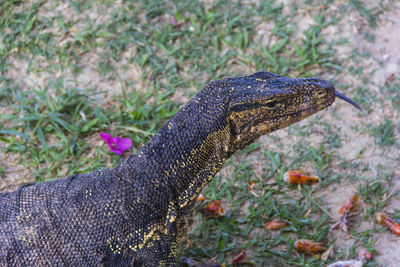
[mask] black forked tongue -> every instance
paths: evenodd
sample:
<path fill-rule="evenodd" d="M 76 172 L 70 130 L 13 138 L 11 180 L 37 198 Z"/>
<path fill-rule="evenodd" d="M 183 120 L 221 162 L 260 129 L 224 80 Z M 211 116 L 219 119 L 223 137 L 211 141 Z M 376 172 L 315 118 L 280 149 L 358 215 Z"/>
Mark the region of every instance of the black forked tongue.
<path fill-rule="evenodd" d="M 334 95 L 339 98 L 349 103 L 359 110 L 363 113 L 364 113 L 363 109 L 357 104 L 352 100 L 341 93 L 338 93 L 340 92 L 335 91 Z"/>

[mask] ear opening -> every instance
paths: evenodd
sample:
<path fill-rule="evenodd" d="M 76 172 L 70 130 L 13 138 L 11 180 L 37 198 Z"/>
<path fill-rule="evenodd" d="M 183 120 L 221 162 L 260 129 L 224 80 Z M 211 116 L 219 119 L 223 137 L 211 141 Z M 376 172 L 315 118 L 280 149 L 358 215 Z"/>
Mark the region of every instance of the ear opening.
<path fill-rule="evenodd" d="M 231 136 L 234 138 L 239 134 L 238 131 L 239 130 L 235 122 L 234 122 L 232 117 L 231 116 L 227 119 L 229 120 L 228 123 L 230 131 Z"/>

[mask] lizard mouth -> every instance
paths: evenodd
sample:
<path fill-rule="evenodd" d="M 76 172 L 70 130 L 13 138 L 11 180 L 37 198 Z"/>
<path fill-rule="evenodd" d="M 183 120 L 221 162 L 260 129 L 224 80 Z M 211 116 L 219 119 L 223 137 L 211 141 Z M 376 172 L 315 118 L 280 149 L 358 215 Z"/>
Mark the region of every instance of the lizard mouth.
<path fill-rule="evenodd" d="M 339 92 L 335 91 L 334 94 L 334 96 L 345 101 L 353 106 L 359 110 L 363 113 L 364 113 L 363 109 L 357 104 L 354 101 L 347 97 L 343 94 Z"/>
<path fill-rule="evenodd" d="M 333 96 L 329 99 L 323 104 L 323 107 L 318 107 L 320 106 L 316 105 L 305 109 L 301 112 L 310 113 L 310 115 L 315 112 L 324 108 L 326 108 L 333 104 L 334 100 L 335 102 L 336 97 L 343 100 L 347 102 L 356 108 L 363 113 L 364 113 L 363 109 L 356 103 L 354 101 L 347 97 L 343 94 L 339 92 L 335 91 Z M 285 115 L 291 116 L 296 114 L 298 112 L 293 112 L 291 113 Z M 274 117 L 277 118 L 279 117 Z"/>

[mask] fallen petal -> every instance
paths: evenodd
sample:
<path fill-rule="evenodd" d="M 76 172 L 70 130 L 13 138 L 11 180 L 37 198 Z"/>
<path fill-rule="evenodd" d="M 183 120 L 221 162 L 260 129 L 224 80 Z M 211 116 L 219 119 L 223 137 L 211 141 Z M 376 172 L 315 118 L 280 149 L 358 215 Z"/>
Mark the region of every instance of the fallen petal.
<path fill-rule="evenodd" d="M 118 155 L 122 155 L 123 151 L 119 150 L 114 148 L 114 144 L 109 144 L 110 148 L 112 152 Z"/>
<path fill-rule="evenodd" d="M 103 133 L 105 132 L 100 132 L 99 134 L 102 139 L 107 142 L 111 139 L 111 134 Z"/>
<path fill-rule="evenodd" d="M 372 258 L 372 253 L 371 253 L 364 248 L 361 248 L 358 253 L 358 255 L 357 259 L 360 260 L 371 260 Z"/>
<path fill-rule="evenodd" d="M 284 181 L 290 184 L 305 184 L 310 185 L 314 183 L 316 183 L 320 181 L 319 178 L 308 176 L 303 173 L 303 171 L 299 170 L 292 170 L 294 171 L 289 171 L 285 173 L 284 172 L 283 179 Z"/>
<path fill-rule="evenodd" d="M 132 142 L 130 138 L 121 138 L 117 136 L 115 138 L 115 145 L 116 149 L 117 149 L 123 152 L 124 151 L 129 150 L 132 146 Z"/>
<path fill-rule="evenodd" d="M 288 221 L 280 220 L 272 220 L 274 221 L 266 222 L 264 225 L 265 229 L 270 230 L 278 230 L 286 227 L 288 223 L 286 222 Z"/>
<path fill-rule="evenodd" d="M 310 240 L 302 239 L 300 239 L 295 242 L 295 249 L 300 252 L 303 252 L 307 254 L 317 254 L 325 252 L 328 249 L 325 247 L 323 247 L 321 242 L 317 242 Z"/>
<path fill-rule="evenodd" d="M 205 196 L 201 193 L 200 193 L 197 199 L 197 202 L 201 202 L 205 200 Z"/>
<path fill-rule="evenodd" d="M 378 213 L 377 216 L 378 223 L 379 222 L 387 227 L 394 233 L 398 235 L 400 235 L 400 225 L 395 221 L 387 215 L 383 213 Z"/>
<path fill-rule="evenodd" d="M 121 138 L 117 136 L 113 138 L 111 135 L 103 132 L 101 132 L 99 133 L 101 137 L 109 146 L 112 152 L 113 152 L 119 155 L 122 155 L 123 152 L 131 148 L 132 146 L 132 140 L 131 142 L 130 138 Z"/>
<path fill-rule="evenodd" d="M 207 217 L 210 218 L 215 218 L 220 217 L 225 215 L 225 213 L 224 209 L 221 205 L 220 200 L 216 200 L 209 203 L 204 207 L 199 210 Z"/>
<path fill-rule="evenodd" d="M 357 195 L 353 195 L 342 207 L 339 211 L 338 213 L 340 214 L 344 214 L 346 212 L 354 212 L 357 208 L 359 204 L 359 196 Z"/>
<path fill-rule="evenodd" d="M 245 255 L 245 252 L 247 251 L 243 250 L 236 256 L 235 256 L 233 260 L 232 259 L 232 264 L 235 264 L 240 262 L 244 259 Z"/>

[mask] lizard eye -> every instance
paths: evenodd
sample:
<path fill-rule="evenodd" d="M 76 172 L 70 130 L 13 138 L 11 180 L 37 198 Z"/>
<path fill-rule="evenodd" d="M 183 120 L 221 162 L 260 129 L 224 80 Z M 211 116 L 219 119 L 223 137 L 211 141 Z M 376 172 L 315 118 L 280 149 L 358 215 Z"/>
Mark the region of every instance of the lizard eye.
<path fill-rule="evenodd" d="M 274 108 L 276 106 L 277 102 L 278 101 L 273 101 L 266 103 L 266 106 L 269 108 Z"/>

